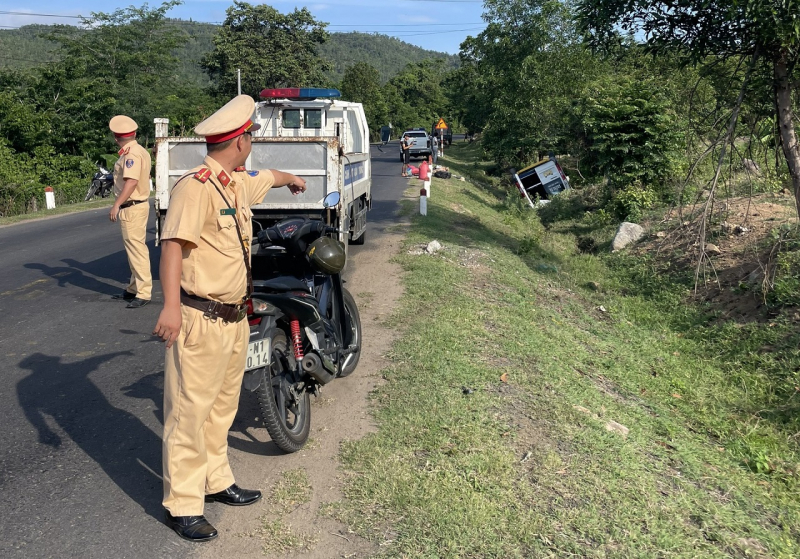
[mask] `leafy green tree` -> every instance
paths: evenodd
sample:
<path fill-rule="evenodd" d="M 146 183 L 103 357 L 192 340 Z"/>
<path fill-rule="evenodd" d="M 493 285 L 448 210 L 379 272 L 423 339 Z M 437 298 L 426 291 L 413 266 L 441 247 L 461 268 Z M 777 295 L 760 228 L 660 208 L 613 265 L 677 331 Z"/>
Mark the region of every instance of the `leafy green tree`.
<path fill-rule="evenodd" d="M 70 77 L 76 80 L 76 93 L 84 94 L 86 88 L 92 90 L 111 90 L 114 100 L 114 111 L 126 114 L 137 120 L 145 133 L 152 131 L 152 101 L 165 94 L 175 82 L 179 62 L 173 53 L 188 40 L 188 34 L 170 23 L 166 17 L 167 12 L 183 2 L 179 0 L 170 0 L 153 9 L 146 4 L 139 8 L 133 6 L 116 10 L 110 13 L 95 13 L 80 21 L 85 30 L 59 25 L 49 38 L 59 43 L 57 68 L 50 71 L 56 73 L 63 68 L 69 69 Z"/>
<path fill-rule="evenodd" d="M 325 74 L 329 65 L 318 55 L 318 47 L 328 39 L 326 24 L 316 20 L 307 8 L 297 9 L 285 16 L 270 6 L 263 4 L 256 6 L 237 0 L 227 9 L 224 23 L 214 38 L 214 50 L 203 58 L 202 65 L 212 81 L 214 92 L 224 97 L 233 97 L 237 92 L 237 69 L 241 69 L 242 92 L 258 98 L 259 93 L 263 88 L 318 86 L 326 84 Z"/>
<path fill-rule="evenodd" d="M 407 65 L 405 69 L 394 77 L 384 86 L 383 91 L 387 103 L 389 120 L 398 131 L 415 127 L 422 127 L 429 130 L 433 122 L 440 117 L 449 117 L 450 107 L 443 84 L 447 74 L 444 61 L 440 59 L 429 59 Z"/>
<path fill-rule="evenodd" d="M 641 211 L 653 205 L 658 199 L 670 195 L 672 178 L 677 170 L 682 152 L 682 137 L 677 127 L 678 120 L 666 95 L 658 84 L 629 77 L 617 79 L 612 75 L 588 88 L 575 112 L 588 144 L 589 161 L 595 172 L 607 177 L 616 212 L 620 218 L 638 220 Z"/>
<path fill-rule="evenodd" d="M 800 149 L 794 123 L 794 103 L 800 71 L 800 0 L 704 0 L 692 2 L 665 2 L 661 0 L 577 0 L 583 29 L 588 33 L 590 42 L 596 48 L 607 48 L 620 42 L 620 33 L 642 33 L 647 49 L 654 54 L 678 54 L 687 65 L 711 66 L 730 60 L 745 62 L 747 78 L 739 89 L 740 94 L 734 106 L 726 137 L 732 144 L 739 111 L 746 96 L 763 94 L 768 89 L 760 86 L 749 87 L 748 80 L 769 84 L 784 155 L 793 184 L 797 209 L 800 214 Z M 718 161 L 722 164 L 724 149 Z"/>
<path fill-rule="evenodd" d="M 388 112 L 381 88 L 378 70 L 366 62 L 360 62 L 346 68 L 340 87 L 343 99 L 349 101 L 358 102 L 363 104 L 371 137 L 376 141 L 379 136 L 379 130 L 381 126 L 388 124 Z"/>
<path fill-rule="evenodd" d="M 468 38 L 461 46 L 462 67 L 455 73 L 449 89 L 457 91 L 454 97 L 462 108 L 462 119 L 470 129 L 484 129 L 484 146 L 498 162 L 505 164 L 522 164 L 528 162 L 539 153 L 553 149 L 569 151 L 569 110 L 573 99 L 600 71 L 597 61 L 582 45 L 582 38 L 575 29 L 571 3 L 554 0 L 485 0 L 483 17 L 488 26 L 478 36 Z"/>

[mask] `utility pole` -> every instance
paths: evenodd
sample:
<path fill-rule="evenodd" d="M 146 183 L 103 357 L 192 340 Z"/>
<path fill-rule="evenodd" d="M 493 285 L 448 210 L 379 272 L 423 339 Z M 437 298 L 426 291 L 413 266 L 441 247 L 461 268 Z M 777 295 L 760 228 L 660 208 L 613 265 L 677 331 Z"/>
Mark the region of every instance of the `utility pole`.
<path fill-rule="evenodd" d="M 237 69 L 237 87 L 238 95 L 241 95 L 241 70 L 239 69 Z"/>

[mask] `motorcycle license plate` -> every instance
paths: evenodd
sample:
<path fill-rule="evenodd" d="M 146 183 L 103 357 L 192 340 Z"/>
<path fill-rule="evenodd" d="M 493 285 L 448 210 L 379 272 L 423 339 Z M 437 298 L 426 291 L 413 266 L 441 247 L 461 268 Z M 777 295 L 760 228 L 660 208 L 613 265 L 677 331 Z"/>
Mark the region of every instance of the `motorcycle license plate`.
<path fill-rule="evenodd" d="M 249 343 L 246 361 L 246 370 L 258 369 L 267 365 L 270 360 L 270 339 L 263 339 Z"/>

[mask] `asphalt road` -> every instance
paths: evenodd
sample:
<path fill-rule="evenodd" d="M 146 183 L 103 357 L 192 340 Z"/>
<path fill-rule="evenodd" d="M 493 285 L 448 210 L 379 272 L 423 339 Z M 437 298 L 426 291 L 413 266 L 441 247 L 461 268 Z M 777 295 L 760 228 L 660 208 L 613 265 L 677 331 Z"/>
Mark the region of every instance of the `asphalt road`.
<path fill-rule="evenodd" d="M 2 428 L 0 432 L 0 557 L 114 558 L 179 557 L 190 555 L 195 546 L 181 540 L 162 524 L 161 489 L 161 447 L 164 344 L 150 336 L 163 300 L 158 279 L 159 249 L 153 246 L 153 211 L 148 240 L 154 277 L 153 303 L 141 309 L 126 309 L 123 303 L 109 298 L 126 286 L 129 272 L 118 225 L 109 222 L 107 208 L 23 223 L 0 229 L 0 351 Z M 401 179 L 397 143 L 373 149 L 373 208 L 368 215 L 367 244 L 349 247 L 354 252 L 374 250 L 385 228 L 395 223 L 394 212 L 408 180 Z"/>

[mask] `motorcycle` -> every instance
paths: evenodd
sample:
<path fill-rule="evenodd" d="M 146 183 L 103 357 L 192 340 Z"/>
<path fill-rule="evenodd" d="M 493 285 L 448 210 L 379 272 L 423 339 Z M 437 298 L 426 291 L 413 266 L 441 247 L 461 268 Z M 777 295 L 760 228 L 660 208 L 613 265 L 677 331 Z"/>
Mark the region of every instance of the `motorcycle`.
<path fill-rule="evenodd" d="M 92 180 L 86 195 L 85 201 L 89 201 L 93 197 L 97 195 L 104 199 L 112 191 L 113 185 L 113 174 L 101 165 L 98 165 L 98 171 L 93 175 Z"/>
<path fill-rule="evenodd" d="M 261 279 L 253 281 L 254 292 L 246 303 L 250 332 L 246 370 L 242 387 L 257 392 L 264 423 L 270 436 L 279 448 L 288 453 L 300 451 L 309 436 L 311 421 L 310 394 L 318 395 L 322 387 L 335 379 L 348 376 L 355 370 L 359 360 L 362 341 L 360 315 L 353 296 L 344 288 L 341 273 L 346 259 L 344 245 L 328 235 L 339 231 L 320 220 L 290 216 L 267 228 L 259 231 L 253 244 L 259 244 L 259 254 L 253 257 L 253 268 Z M 333 191 L 323 201 L 324 208 L 338 206 L 340 194 Z"/>

